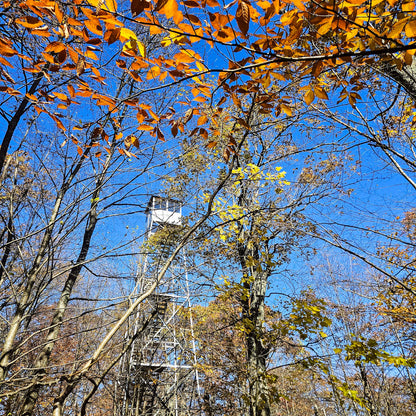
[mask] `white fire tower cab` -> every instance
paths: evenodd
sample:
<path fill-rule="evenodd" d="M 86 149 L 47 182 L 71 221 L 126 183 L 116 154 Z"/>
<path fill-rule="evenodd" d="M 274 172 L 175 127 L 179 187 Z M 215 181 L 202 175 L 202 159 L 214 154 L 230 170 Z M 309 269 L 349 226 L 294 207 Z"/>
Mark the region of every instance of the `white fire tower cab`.
<path fill-rule="evenodd" d="M 131 345 L 122 365 L 118 389 L 117 416 L 193 416 L 199 414 L 201 410 L 199 380 L 196 364 L 196 355 L 191 312 L 190 293 L 185 253 L 181 253 L 173 262 L 155 291 L 140 307 L 125 341 Z M 152 195 L 146 210 L 147 225 L 141 271 L 137 278 L 138 296 L 146 292 L 155 280 L 160 269 L 176 246 L 182 230 L 182 206 L 180 202 L 170 199 Z"/>

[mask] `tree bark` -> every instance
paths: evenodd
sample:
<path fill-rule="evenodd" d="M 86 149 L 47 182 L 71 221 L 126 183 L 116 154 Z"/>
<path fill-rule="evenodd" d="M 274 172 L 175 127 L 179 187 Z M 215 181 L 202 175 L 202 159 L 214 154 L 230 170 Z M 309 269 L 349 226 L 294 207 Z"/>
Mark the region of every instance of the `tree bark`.
<path fill-rule="evenodd" d="M 394 65 L 392 65 L 388 62 L 382 63 L 380 67 L 380 71 L 386 74 L 390 78 L 392 79 L 405 89 L 414 102 L 416 102 L 416 61 L 414 58 L 412 64 L 408 66 L 405 66 L 401 69 Z"/>

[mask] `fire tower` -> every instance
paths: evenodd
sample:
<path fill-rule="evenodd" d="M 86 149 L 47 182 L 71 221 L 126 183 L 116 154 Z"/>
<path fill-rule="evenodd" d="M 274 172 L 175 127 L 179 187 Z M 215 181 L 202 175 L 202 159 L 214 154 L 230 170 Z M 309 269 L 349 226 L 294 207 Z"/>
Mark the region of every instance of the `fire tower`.
<path fill-rule="evenodd" d="M 126 335 L 126 345 L 130 345 L 121 365 L 117 391 L 118 400 L 116 412 L 117 416 L 193 416 L 200 413 L 200 393 L 191 310 L 190 292 L 185 253 L 181 253 L 174 261 L 156 289 L 139 308 Z M 152 196 L 146 209 L 147 225 L 143 254 L 136 284 L 138 296 L 146 292 L 155 280 L 160 270 L 177 244 L 182 228 L 182 207 L 180 202 L 166 198 Z"/>

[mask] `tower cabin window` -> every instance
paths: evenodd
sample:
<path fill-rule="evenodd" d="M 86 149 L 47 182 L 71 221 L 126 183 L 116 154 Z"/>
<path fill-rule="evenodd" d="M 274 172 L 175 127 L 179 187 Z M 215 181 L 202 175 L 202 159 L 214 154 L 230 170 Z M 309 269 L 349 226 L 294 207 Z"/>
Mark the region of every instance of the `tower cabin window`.
<path fill-rule="evenodd" d="M 153 204 L 152 209 L 155 210 L 161 210 L 173 212 L 180 212 L 180 204 L 179 202 L 174 200 L 170 200 L 166 198 L 157 197 L 153 197 Z"/>

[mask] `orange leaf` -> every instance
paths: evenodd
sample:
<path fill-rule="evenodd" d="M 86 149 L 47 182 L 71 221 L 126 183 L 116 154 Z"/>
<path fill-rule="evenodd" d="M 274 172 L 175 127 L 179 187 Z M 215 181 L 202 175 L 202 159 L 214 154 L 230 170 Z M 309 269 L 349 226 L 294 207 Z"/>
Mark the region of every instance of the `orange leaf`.
<path fill-rule="evenodd" d="M 228 162 L 229 159 L 231 154 L 230 150 L 227 146 L 223 151 L 223 156 L 226 162 Z"/>
<path fill-rule="evenodd" d="M 49 53 L 50 52 L 58 53 L 64 50 L 66 50 L 66 46 L 61 42 L 55 41 L 53 42 L 52 42 L 45 48 L 45 52 Z"/>
<path fill-rule="evenodd" d="M 66 129 L 63 124 L 61 120 L 56 116 L 53 114 L 48 113 L 53 120 L 54 120 L 58 127 L 59 128 L 64 131 L 66 131 Z"/>
<path fill-rule="evenodd" d="M 226 27 L 222 30 L 220 30 L 212 35 L 222 42 L 228 42 L 232 41 L 235 37 L 235 33 L 234 32 L 231 28 L 227 27 Z"/>
<path fill-rule="evenodd" d="M 71 97 L 74 98 L 76 95 L 74 87 L 72 85 L 68 85 L 67 88 Z"/>
<path fill-rule="evenodd" d="M 153 131 L 154 127 L 153 127 L 149 125 L 141 125 L 137 127 L 138 130 L 151 131 Z"/>
<path fill-rule="evenodd" d="M 38 99 L 35 95 L 27 93 L 26 92 L 26 97 L 35 102 L 39 101 L 38 100 Z"/>
<path fill-rule="evenodd" d="M 14 68 L 14 66 L 5 59 L 1 57 L 0 58 L 0 63 L 4 65 L 11 67 L 9 68 Z M 34 71 L 39 72 L 41 71 L 36 70 L 32 70 Z M 26 70 L 25 68 L 22 69 Z"/>
<path fill-rule="evenodd" d="M 91 18 L 84 21 L 85 26 L 91 31 L 91 32 L 100 36 L 102 35 L 102 27 L 98 19 L 94 18 Z"/>
<path fill-rule="evenodd" d="M 200 96 L 196 97 L 192 100 L 194 101 L 203 103 L 207 101 L 207 98 L 205 97 Z"/>
<path fill-rule="evenodd" d="M 43 113 L 41 112 L 45 112 L 45 110 L 37 106 L 34 106 L 34 108 L 38 114 Z"/>
<path fill-rule="evenodd" d="M 73 48 L 69 47 L 68 46 L 68 51 L 71 58 L 74 63 L 77 63 L 79 59 L 79 55 L 78 54 Z"/>
<path fill-rule="evenodd" d="M 149 71 L 147 74 L 146 79 L 153 79 L 159 76 L 160 74 L 160 67 L 156 66 L 153 66 Z"/>
<path fill-rule="evenodd" d="M 35 28 L 43 26 L 43 22 L 39 19 L 37 17 L 31 16 L 25 16 L 27 17 L 16 19 L 16 21 L 15 22 L 24 27 L 29 28 Z"/>
<path fill-rule="evenodd" d="M 333 16 L 328 19 L 323 19 L 325 20 L 323 22 L 325 23 L 320 22 L 321 24 L 318 29 L 317 32 L 322 36 L 326 34 L 331 29 L 334 16 Z M 326 23 L 325 21 L 326 20 Z"/>
<path fill-rule="evenodd" d="M 304 4 L 299 0 L 291 0 L 293 3 L 299 10 L 304 11 L 306 10 L 306 8 Z"/>
<path fill-rule="evenodd" d="M 67 101 L 68 99 L 68 98 L 65 94 L 57 92 L 53 92 L 53 96 L 54 95 L 58 98 L 63 101 Z"/>
<path fill-rule="evenodd" d="M 182 52 L 178 52 L 174 57 L 174 58 L 176 62 L 187 63 L 193 63 L 195 60 L 195 58 L 186 53 Z"/>
<path fill-rule="evenodd" d="M 64 16 L 62 11 L 61 11 L 57 2 L 55 2 L 54 9 L 55 15 L 57 19 L 60 24 L 62 23 L 63 19 Z"/>
<path fill-rule="evenodd" d="M 410 3 L 403 4 L 402 7 L 402 11 L 406 11 L 410 12 L 413 11 L 415 7 L 415 3 L 414 2 L 410 2 Z"/>
<path fill-rule="evenodd" d="M 52 64 L 56 63 L 55 62 L 54 57 L 51 55 L 47 53 L 42 53 L 43 58 L 48 62 Z"/>
<path fill-rule="evenodd" d="M 266 10 L 272 5 L 267 1 L 265 1 L 261 0 L 257 2 L 257 5 L 264 10 Z"/>
<path fill-rule="evenodd" d="M 88 49 L 85 52 L 85 57 L 87 57 L 94 60 L 98 60 L 98 58 L 96 54 L 92 51 Z"/>
<path fill-rule="evenodd" d="M 11 74 L 8 74 L 8 72 L 1 68 L 0 69 L 0 74 L 2 74 L 7 80 L 8 81 L 13 84 L 15 84 L 16 83 L 14 79 L 9 75 Z"/>
<path fill-rule="evenodd" d="M 244 1 L 240 1 L 237 8 L 236 14 L 236 18 L 238 26 L 245 37 L 247 34 L 249 29 L 250 15 L 250 10 L 248 5 Z"/>
<path fill-rule="evenodd" d="M 223 96 L 217 104 L 217 106 L 219 106 L 225 103 L 226 101 L 226 97 Z"/>
<path fill-rule="evenodd" d="M 175 16 L 177 16 L 179 12 L 178 11 L 178 5 L 176 1 L 177 0 L 167 0 L 166 2 L 160 10 L 160 12 L 164 14 L 168 19 L 173 17 L 175 21 Z M 180 23 L 178 22 L 174 21 L 176 22 L 174 23 Z"/>
<path fill-rule="evenodd" d="M 208 117 L 205 115 L 201 115 L 203 116 L 200 116 L 197 122 L 198 127 L 199 126 L 204 124 L 208 121 Z"/>

